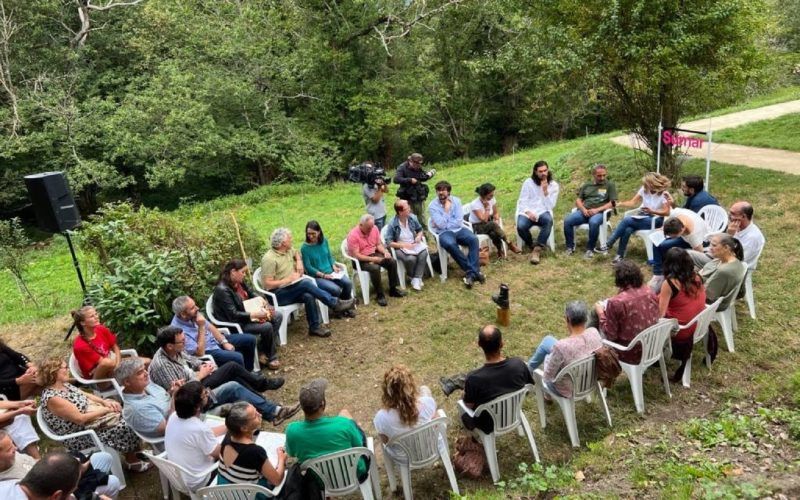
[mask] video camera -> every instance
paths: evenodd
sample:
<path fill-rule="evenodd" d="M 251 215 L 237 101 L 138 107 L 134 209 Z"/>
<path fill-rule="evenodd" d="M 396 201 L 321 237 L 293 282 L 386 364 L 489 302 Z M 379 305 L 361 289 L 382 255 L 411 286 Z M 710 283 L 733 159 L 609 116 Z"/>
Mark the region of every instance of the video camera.
<path fill-rule="evenodd" d="M 366 184 L 372 187 L 379 185 L 386 185 L 391 183 L 391 179 L 387 177 L 384 168 L 379 164 L 373 164 L 365 162 L 358 165 L 352 166 L 349 168 L 348 179 L 351 182 Z"/>

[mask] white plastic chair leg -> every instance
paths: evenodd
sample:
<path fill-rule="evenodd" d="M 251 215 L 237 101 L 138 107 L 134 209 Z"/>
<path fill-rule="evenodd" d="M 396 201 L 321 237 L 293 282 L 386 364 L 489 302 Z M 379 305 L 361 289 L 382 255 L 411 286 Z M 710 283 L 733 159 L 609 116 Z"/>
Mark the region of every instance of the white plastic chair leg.
<path fill-rule="evenodd" d="M 633 366 L 627 365 L 631 367 L 625 370 L 628 376 L 633 396 L 635 407 L 638 413 L 643 414 L 644 412 L 643 377 L 643 373 L 640 366 L 636 365 Z"/>
<path fill-rule="evenodd" d="M 112 459 L 111 468 L 112 474 L 116 476 L 120 482 L 120 489 L 124 489 L 127 485 L 125 477 L 124 471 L 120 457 L 118 452 L 114 449 L 110 447 L 102 446 L 102 451 L 109 453 Z"/>
<path fill-rule="evenodd" d="M 402 261 L 396 260 L 396 264 L 398 279 L 400 288 L 406 290 L 406 271 L 405 266 Z"/>
<path fill-rule="evenodd" d="M 540 425 L 542 429 L 546 429 L 546 416 L 544 398 L 542 386 L 543 383 L 542 378 L 535 370 L 533 376 L 535 383 L 534 391 L 539 415 Z"/>
<path fill-rule="evenodd" d="M 686 388 L 690 388 L 691 377 L 692 365 L 692 357 L 691 352 L 688 359 L 686 362 L 686 364 L 682 378 L 682 385 Z"/>
<path fill-rule="evenodd" d="M 733 302 L 729 308 L 729 311 L 730 321 L 733 333 L 738 331 L 738 322 L 735 311 L 734 303 Z"/>
<path fill-rule="evenodd" d="M 170 488 L 167 478 L 159 471 L 159 477 L 161 486 L 162 494 L 164 500 L 169 500 L 169 496 Z"/>
<path fill-rule="evenodd" d="M 374 500 L 373 488 L 371 480 L 367 480 L 362 483 L 360 483 L 359 488 L 361 492 L 362 498 L 365 500 Z"/>
<path fill-rule="evenodd" d="M 385 467 L 388 479 L 389 486 L 390 492 L 395 492 L 397 488 L 397 479 L 395 473 L 395 466 L 394 462 L 390 456 L 386 452 L 384 447 L 384 452 L 383 454 Z"/>
<path fill-rule="evenodd" d="M 662 356 L 659 361 L 660 369 L 662 380 L 666 394 L 671 399 L 672 397 L 669 379 L 667 369 L 665 358 Z"/>
<path fill-rule="evenodd" d="M 447 253 L 444 249 L 440 247 L 438 251 L 441 271 L 440 278 L 441 282 L 445 282 L 447 278 L 448 271 L 447 270 L 448 257 Z"/>
<path fill-rule="evenodd" d="M 361 290 L 362 296 L 362 300 L 364 305 L 368 305 L 370 298 L 369 291 L 370 283 L 369 272 L 361 271 L 357 272 L 359 284 Z"/>
<path fill-rule="evenodd" d="M 496 446 L 496 442 L 494 434 L 487 435 L 482 433 L 480 433 L 481 438 L 493 482 L 496 483 L 499 481 L 499 465 L 497 459 Z"/>
<path fill-rule="evenodd" d="M 540 461 L 538 450 L 530 425 L 526 417 L 523 412 L 521 415 L 521 428 L 523 431 L 525 436 L 528 440 L 530 447 L 536 462 L 539 463 Z"/>
<path fill-rule="evenodd" d="M 281 345 L 286 345 L 288 342 L 288 324 L 290 319 L 288 314 L 283 317 L 281 324 L 279 328 L 279 336 Z M 259 358 L 256 356 L 256 360 Z"/>
<path fill-rule="evenodd" d="M 403 492 L 405 500 L 413 500 L 413 492 L 411 482 L 411 472 L 410 468 L 406 465 L 401 465 L 399 466 Z"/>
<path fill-rule="evenodd" d="M 612 427 L 612 421 L 606 397 L 606 390 L 601 386 L 599 382 L 597 384 L 597 392 L 598 390 L 600 400 L 604 410 L 609 427 Z"/>
<path fill-rule="evenodd" d="M 751 274 L 749 272 L 745 280 L 745 300 L 747 304 L 749 312 L 750 317 L 755 320 L 756 318 L 756 311 L 754 299 L 754 294 Z"/>
<path fill-rule="evenodd" d="M 330 322 L 329 313 L 329 309 L 325 304 L 318 300 L 317 301 L 317 305 L 319 309 L 321 318 L 323 323 L 325 324 L 329 324 Z"/>
<path fill-rule="evenodd" d="M 733 332 L 730 317 L 731 306 L 726 310 L 721 312 L 717 312 L 715 319 L 720 325 L 724 336 L 727 348 L 729 352 L 734 352 L 734 347 Z"/>
<path fill-rule="evenodd" d="M 445 447 L 440 449 L 440 455 L 442 463 L 445 469 L 451 486 L 451 489 L 456 495 L 460 495 L 459 490 L 454 469 L 452 462 L 450 458 L 448 449 Z"/>
<path fill-rule="evenodd" d="M 560 406 L 570 439 L 572 446 L 576 448 L 580 447 L 580 442 L 578 434 L 577 423 L 576 419 L 574 402 L 572 400 L 559 397 L 554 397 Z"/>
<path fill-rule="evenodd" d="M 369 480 L 364 482 L 364 484 L 369 484 L 369 490 L 371 494 L 374 494 L 374 499 L 378 500 L 382 500 L 382 495 L 376 460 L 373 459 L 370 465 Z M 368 449 L 374 453 L 374 443 L 372 438 L 367 438 Z"/>

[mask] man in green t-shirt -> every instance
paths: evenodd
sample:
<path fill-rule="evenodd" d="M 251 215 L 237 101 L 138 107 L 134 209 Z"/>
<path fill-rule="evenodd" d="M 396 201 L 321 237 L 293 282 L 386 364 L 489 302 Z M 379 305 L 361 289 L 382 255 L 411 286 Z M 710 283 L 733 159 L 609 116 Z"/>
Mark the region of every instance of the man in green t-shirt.
<path fill-rule="evenodd" d="M 294 457 L 301 463 L 320 456 L 355 447 L 366 447 L 366 436 L 347 410 L 343 410 L 336 416 L 325 416 L 326 405 L 325 392 L 327 385 L 326 379 L 315 379 L 300 389 L 299 401 L 305 417 L 303 421 L 293 422 L 286 427 L 286 451 L 288 455 Z M 360 482 L 367 478 L 367 464 L 363 459 L 358 462 L 357 472 Z"/>
<path fill-rule="evenodd" d="M 607 169 L 605 165 L 597 164 L 592 169 L 593 180 L 584 184 L 579 190 L 576 205 L 577 209 L 566 216 L 564 220 L 564 230 L 566 245 L 566 252 L 569 256 L 574 253 L 575 248 L 574 237 L 574 228 L 583 224 L 589 224 L 589 236 L 584 257 L 588 259 L 592 258 L 595 252 L 602 253 L 602 251 L 595 249 L 601 227 L 604 222 L 603 212 L 613 207 L 617 199 L 617 192 L 614 183 L 607 179 Z"/>

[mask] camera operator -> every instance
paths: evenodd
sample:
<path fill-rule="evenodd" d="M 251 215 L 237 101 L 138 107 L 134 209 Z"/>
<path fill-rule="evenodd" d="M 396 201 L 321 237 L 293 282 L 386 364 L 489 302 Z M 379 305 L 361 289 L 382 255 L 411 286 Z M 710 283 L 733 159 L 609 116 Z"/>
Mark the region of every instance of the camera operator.
<path fill-rule="evenodd" d="M 422 171 L 422 166 L 424 159 L 422 155 L 418 153 L 413 153 L 407 159 L 407 161 L 399 165 L 394 178 L 394 182 L 400 185 L 397 193 L 397 197 L 408 201 L 412 211 L 415 214 L 425 230 L 427 230 L 426 219 L 426 213 L 424 203 L 427 197 L 429 188 L 423 183 L 432 178 L 436 172 L 433 169 L 426 172 Z"/>
<path fill-rule="evenodd" d="M 362 184 L 362 194 L 365 204 L 367 213 L 373 216 L 375 225 L 379 231 L 383 228 L 386 218 L 386 210 L 384 196 L 388 191 L 388 186 L 384 177 L 376 177 L 371 184 L 366 182 Z M 365 165 L 374 166 L 371 162 L 365 162 Z"/>

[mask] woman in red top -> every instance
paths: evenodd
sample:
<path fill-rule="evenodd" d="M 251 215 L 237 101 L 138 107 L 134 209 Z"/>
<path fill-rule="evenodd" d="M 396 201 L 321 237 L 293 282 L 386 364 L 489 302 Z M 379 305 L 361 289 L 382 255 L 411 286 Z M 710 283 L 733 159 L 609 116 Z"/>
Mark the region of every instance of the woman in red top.
<path fill-rule="evenodd" d="M 659 296 L 659 312 L 661 317 L 677 319 L 679 324 L 687 324 L 705 308 L 706 294 L 702 281 L 695 271 L 693 260 L 685 249 L 676 247 L 668 250 L 663 261 L 664 277 Z M 695 329 L 695 324 L 687 328 L 680 329 L 671 339 L 672 345 L 673 358 L 682 361 L 673 379 L 679 379 L 682 375 L 693 346 L 693 336 Z"/>
<path fill-rule="evenodd" d="M 121 358 L 120 348 L 117 343 L 116 335 L 109 329 L 100 323 L 98 314 L 93 306 L 85 306 L 71 312 L 75 327 L 79 334 L 73 344 L 73 353 L 78 362 L 82 377 L 92 379 L 102 379 L 111 378 L 114 370 L 118 365 Z M 147 365 L 150 359 L 142 358 Z"/>

